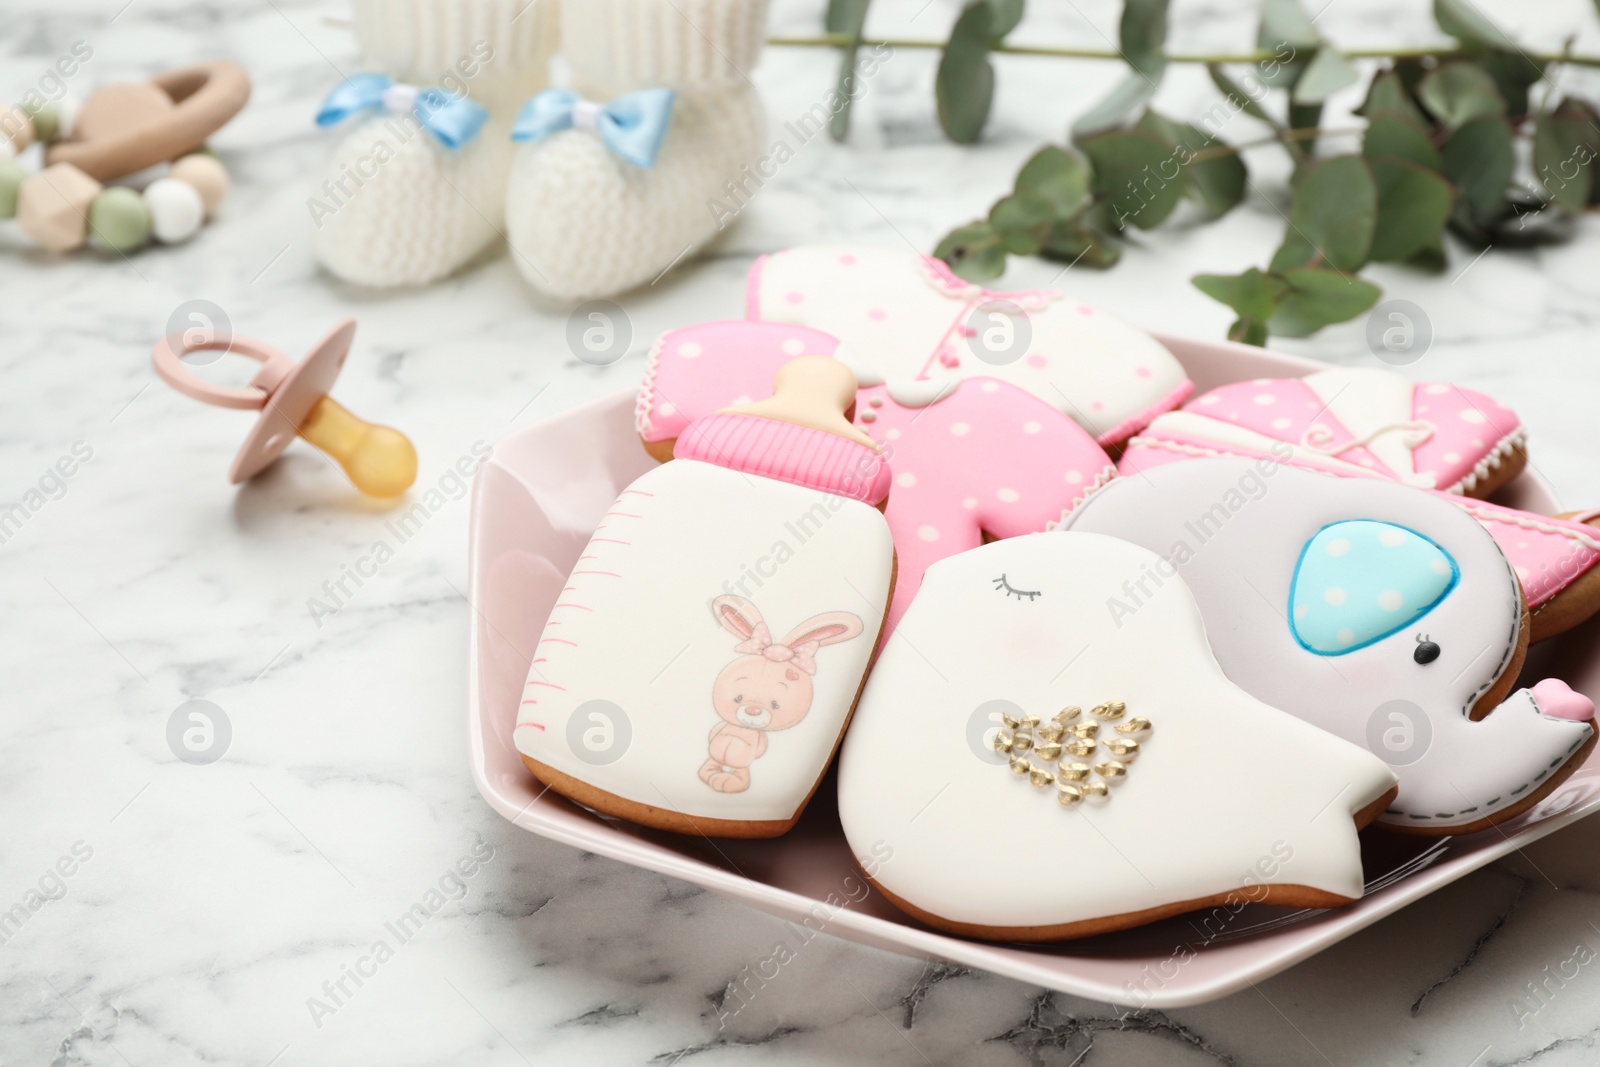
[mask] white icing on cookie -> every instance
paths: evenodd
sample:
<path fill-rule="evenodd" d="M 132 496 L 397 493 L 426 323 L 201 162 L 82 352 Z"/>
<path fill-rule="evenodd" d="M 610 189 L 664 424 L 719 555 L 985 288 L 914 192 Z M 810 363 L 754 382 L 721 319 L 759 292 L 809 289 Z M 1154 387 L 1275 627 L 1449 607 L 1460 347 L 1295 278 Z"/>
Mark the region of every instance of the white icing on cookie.
<path fill-rule="evenodd" d="M 873 878 L 895 896 L 948 922 L 990 927 L 1045 927 L 1097 920 L 1231 892 L 1260 883 L 1305 885 L 1350 899 L 1362 895 L 1362 871 L 1353 815 L 1391 789 L 1394 775 L 1371 755 L 1268 707 L 1227 680 L 1209 650 L 1199 610 L 1182 581 L 1170 576 L 1133 616 L 1116 620 L 1105 607 L 1127 577 L 1164 566 L 1157 555 L 1126 542 L 1094 535 L 1045 533 L 996 542 L 935 563 L 875 667 L 843 748 L 839 780 L 840 818 L 854 854 L 876 857 Z M 1065 705 L 1090 706 L 1115 699 L 1154 728 L 1105 801 L 1061 806 L 1052 783 L 1040 789 L 1015 775 L 992 749 L 991 701 L 1006 701 L 1046 720 Z M 1093 765 L 1105 758 L 1098 750 L 1082 760 Z"/>
<path fill-rule="evenodd" d="M 1592 735 L 1588 723 L 1541 713 L 1536 701 L 1515 693 L 1480 722 L 1467 715 L 1516 659 L 1522 608 L 1521 590 L 1500 549 L 1479 523 L 1445 497 L 1377 479 L 1335 478 L 1257 460 L 1201 459 L 1145 469 L 1138 477 L 1119 478 L 1066 518 L 1063 528 L 1122 537 L 1171 559 L 1199 602 L 1219 661 L 1230 678 L 1258 697 L 1390 761 L 1402 786 L 1384 821 L 1428 829 L 1468 826 L 1513 806 L 1565 764 Z M 1325 526 L 1355 520 L 1394 524 L 1436 545 L 1459 568 L 1459 584 L 1407 627 L 1346 654 L 1321 654 L 1298 641 L 1290 621 L 1291 589 L 1305 549 Z M 1159 583 L 1148 575 L 1132 574 L 1107 609 L 1132 613 Z M 1425 662 L 1416 655 L 1423 641 L 1437 645 L 1437 655 Z"/>
<path fill-rule="evenodd" d="M 794 818 L 825 768 L 864 675 L 890 589 L 893 549 L 881 512 L 866 503 L 683 458 L 644 474 L 622 493 L 601 522 L 573 570 L 535 650 L 514 735 L 516 748 L 530 758 L 626 800 L 697 817 L 754 822 Z M 713 602 L 730 596 L 752 605 L 764 631 L 739 634 Z M 734 781 L 701 777 L 710 750 L 731 748 L 727 774 L 745 771 L 745 789 L 719 792 Z M 859 619 L 864 631 L 807 634 L 802 625 L 841 612 Z M 803 710 L 786 701 L 804 689 L 810 694 Z"/>

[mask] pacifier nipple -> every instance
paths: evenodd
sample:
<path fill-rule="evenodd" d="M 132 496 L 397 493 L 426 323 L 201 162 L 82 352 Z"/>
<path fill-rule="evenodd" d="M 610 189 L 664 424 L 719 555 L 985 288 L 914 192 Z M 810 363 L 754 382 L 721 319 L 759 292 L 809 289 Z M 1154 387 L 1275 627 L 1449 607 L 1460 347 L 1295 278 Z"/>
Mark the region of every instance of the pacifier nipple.
<path fill-rule="evenodd" d="M 774 380 L 774 394 L 767 399 L 721 409 L 725 413 L 761 417 L 817 430 L 854 441 L 876 450 L 880 447 L 871 437 L 853 425 L 845 416 L 855 403 L 857 382 L 849 367 L 840 361 L 826 356 L 806 355 L 787 362 L 778 370 Z"/>
<path fill-rule="evenodd" d="M 366 422 L 325 394 L 315 405 L 298 430 L 300 436 L 339 463 L 355 486 L 366 494 L 379 497 L 396 496 L 408 489 L 415 480 L 418 464 L 416 451 L 407 436 L 390 427 Z"/>

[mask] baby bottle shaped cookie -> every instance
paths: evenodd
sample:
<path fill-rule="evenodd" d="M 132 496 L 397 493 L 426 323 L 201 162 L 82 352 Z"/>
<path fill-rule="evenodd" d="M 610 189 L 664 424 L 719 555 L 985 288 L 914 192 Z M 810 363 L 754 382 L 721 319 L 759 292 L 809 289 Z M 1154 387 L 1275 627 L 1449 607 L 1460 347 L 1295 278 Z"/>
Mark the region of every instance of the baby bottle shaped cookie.
<path fill-rule="evenodd" d="M 679 438 L 673 460 L 646 473 L 621 492 L 577 560 L 534 652 L 513 738 L 530 771 L 553 790 L 600 812 L 673 831 L 748 838 L 778 836 L 794 825 L 826 769 L 859 695 L 893 587 L 894 550 L 883 514 L 891 473 L 876 445 L 845 419 L 857 386 L 847 367 L 826 357 L 804 357 L 779 369 L 772 398 L 719 411 L 690 425 Z"/>

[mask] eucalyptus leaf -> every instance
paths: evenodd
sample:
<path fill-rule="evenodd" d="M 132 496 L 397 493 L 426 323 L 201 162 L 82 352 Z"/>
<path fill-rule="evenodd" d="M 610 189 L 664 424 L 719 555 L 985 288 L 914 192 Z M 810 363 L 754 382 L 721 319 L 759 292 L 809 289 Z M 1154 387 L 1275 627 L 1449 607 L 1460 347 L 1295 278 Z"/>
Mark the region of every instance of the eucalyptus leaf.
<path fill-rule="evenodd" d="M 1292 99 L 1288 109 L 1289 128 L 1293 130 L 1316 130 L 1320 125 L 1323 112 L 1323 103 L 1303 104 L 1294 103 Z M 1297 172 L 1291 184 L 1297 186 L 1300 178 L 1299 169 L 1311 160 L 1315 149 L 1315 138 L 1284 140 L 1284 146 L 1297 165 Z"/>
<path fill-rule="evenodd" d="M 958 276 L 970 282 L 981 284 L 998 279 L 1004 272 L 1007 257 L 1000 237 L 987 222 L 974 222 L 953 231 L 944 238 L 935 249 L 934 256 L 947 263 Z"/>
<path fill-rule="evenodd" d="M 1464 45 L 1513 51 L 1518 48 L 1517 43 L 1507 34 L 1483 15 L 1474 0 L 1434 0 L 1433 12 L 1436 23 L 1444 33 L 1461 41 Z"/>
<path fill-rule="evenodd" d="M 1464 124 L 1446 141 L 1441 152 L 1443 172 L 1455 185 L 1459 194 L 1456 217 L 1464 224 L 1477 229 L 1486 228 L 1505 215 L 1505 191 L 1511 180 L 1514 164 L 1514 150 L 1509 126 L 1502 118 L 1484 116 Z"/>
<path fill-rule="evenodd" d="M 1116 264 L 1120 257 L 1120 249 L 1103 235 L 1088 227 L 1074 222 L 1058 222 L 1051 232 L 1040 254 L 1046 259 L 1071 264 L 1079 264 L 1097 269 L 1108 269 Z"/>
<path fill-rule="evenodd" d="M 1450 217 L 1454 196 L 1453 187 L 1435 172 L 1412 162 L 1400 160 L 1378 160 L 1370 164 L 1378 197 L 1378 213 L 1370 257 L 1375 262 L 1388 262 L 1405 260 L 1439 242 L 1439 235 Z"/>
<path fill-rule="evenodd" d="M 1321 40 L 1312 21 L 1306 14 L 1298 0 L 1263 0 L 1257 38 L 1258 49 L 1271 51 L 1281 44 L 1287 44 L 1297 50 L 1314 50 L 1320 47 Z"/>
<path fill-rule="evenodd" d="M 1422 102 L 1440 123 L 1452 130 L 1473 119 L 1485 115 L 1502 116 L 1506 114 L 1507 106 L 1493 78 L 1481 68 L 1473 64 L 1459 61 L 1445 64 L 1426 76 L 1419 85 L 1418 94 Z"/>
<path fill-rule="evenodd" d="M 1230 326 L 1227 336 L 1228 340 L 1264 348 L 1268 337 L 1268 328 L 1266 323 L 1258 320 L 1241 318 L 1237 320 Z"/>
<path fill-rule="evenodd" d="M 1219 63 L 1207 63 L 1207 70 L 1213 82 L 1220 91 L 1231 100 L 1234 105 L 1253 117 L 1278 129 L 1280 124 L 1261 106 L 1259 102 L 1226 73 Z"/>
<path fill-rule="evenodd" d="M 1440 153 L 1421 126 L 1397 113 L 1383 111 L 1371 119 L 1363 137 L 1362 154 L 1370 160 L 1394 158 L 1407 160 L 1435 171 L 1442 169 Z"/>
<path fill-rule="evenodd" d="M 1193 277 L 1192 282 L 1201 292 L 1231 308 L 1242 318 L 1265 321 L 1272 316 L 1278 300 L 1288 287 L 1284 282 L 1255 268 L 1251 268 L 1238 275 L 1201 274 Z"/>
<path fill-rule="evenodd" d="M 1533 148 L 1533 169 L 1552 200 L 1566 210 L 1575 212 L 1584 210 L 1594 190 L 1595 159 L 1600 146 L 1600 130 L 1597 126 L 1594 109 L 1581 102 L 1569 99 L 1562 102 L 1555 111 L 1539 115 L 1536 121 Z"/>
<path fill-rule="evenodd" d="M 1366 262 L 1372 243 L 1377 211 L 1377 196 L 1373 178 L 1366 161 L 1359 156 L 1347 155 L 1328 159 L 1309 168 L 1294 194 L 1290 212 L 1291 228 L 1317 249 L 1322 259 L 1337 270 L 1356 271 Z"/>
<path fill-rule="evenodd" d="M 1015 180 L 1015 190 L 1019 192 L 1031 190 L 1046 196 L 1053 205 L 1055 218 L 1065 220 L 1074 218 L 1088 205 L 1090 198 L 1090 175 L 1088 166 L 1078 155 L 1055 146 L 1046 146 L 1031 156 L 1019 172 Z"/>
<path fill-rule="evenodd" d="M 1527 116 L 1529 109 L 1529 88 L 1545 76 L 1546 65 L 1543 61 L 1535 60 L 1522 51 L 1509 52 L 1492 50 L 1473 57 L 1473 62 L 1491 76 L 1506 103 L 1508 114 L 1514 117 Z"/>
<path fill-rule="evenodd" d="M 1081 146 L 1093 167 L 1093 188 L 1110 206 L 1120 227 L 1132 225 L 1141 229 L 1152 229 L 1166 219 L 1176 207 L 1183 193 L 1183 170 L 1175 150 L 1157 136 L 1143 131 L 1113 131 L 1085 140 Z"/>
<path fill-rule="evenodd" d="M 992 103 L 994 83 L 994 72 L 989 60 L 990 46 L 990 8 L 986 0 L 975 0 L 962 11 L 955 24 L 938 66 L 935 87 L 939 121 L 947 136 L 956 143 L 969 144 L 977 140 L 986 122 Z"/>
<path fill-rule="evenodd" d="M 1042 193 L 1029 190 L 1025 190 L 1000 199 L 992 206 L 988 219 L 989 225 L 999 236 L 1006 251 L 1013 254 L 1032 255 L 1040 251 L 1056 220 L 1055 208 L 1050 198 Z"/>
<path fill-rule="evenodd" d="M 1326 326 L 1355 318 L 1375 305 L 1382 292 L 1378 287 L 1357 277 L 1322 268 L 1300 268 L 1287 272 L 1284 278 L 1288 286 L 1268 324 L 1270 331 L 1280 336 L 1305 337 Z"/>
<path fill-rule="evenodd" d="M 1443 273 L 1448 264 L 1447 257 L 1441 240 L 1436 238 L 1433 242 L 1419 250 L 1405 261 L 1408 266 L 1436 274 Z"/>
<path fill-rule="evenodd" d="M 1012 31 L 1020 22 L 1024 13 L 1024 0 L 987 0 L 991 8 L 990 34 L 992 40 L 999 41 Z"/>
<path fill-rule="evenodd" d="M 1299 232 L 1291 227 L 1287 231 L 1282 242 L 1269 263 L 1269 270 L 1278 275 L 1295 268 L 1312 265 L 1318 260 L 1319 250 Z"/>
<path fill-rule="evenodd" d="M 1413 99 L 1411 91 L 1398 73 L 1391 71 L 1377 76 L 1370 85 L 1366 99 L 1356 113 L 1370 120 L 1381 114 L 1388 113 L 1397 114 L 1421 126 L 1426 126 L 1429 122 Z"/>
<path fill-rule="evenodd" d="M 1072 141 L 1080 144 L 1084 139 L 1122 126 L 1131 115 L 1146 104 L 1155 94 L 1158 86 L 1140 72 L 1134 71 L 1128 73 L 1108 95 L 1081 116 L 1071 127 Z"/>
<path fill-rule="evenodd" d="M 1247 183 L 1248 171 L 1241 155 L 1194 125 L 1167 119 L 1152 112 L 1148 112 L 1138 125 L 1180 148 L 1179 158 L 1186 177 L 1185 194 L 1198 201 L 1212 219 L 1224 215 L 1242 201 Z"/>
<path fill-rule="evenodd" d="M 827 32 L 847 34 L 851 39 L 849 45 L 842 49 L 836 87 L 839 99 L 839 104 L 830 121 L 830 135 L 833 140 L 842 142 L 848 135 L 851 109 L 856 92 L 854 82 L 859 45 L 870 0 L 830 0 L 825 17 Z"/>
<path fill-rule="evenodd" d="M 1320 103 L 1333 94 L 1357 82 L 1361 72 L 1345 57 L 1332 47 L 1324 47 L 1317 51 L 1294 86 L 1291 96 L 1294 102 L 1300 104 L 1311 104 Z"/>
<path fill-rule="evenodd" d="M 1168 0 L 1125 0 L 1119 27 L 1120 51 L 1133 69 L 1153 82 L 1159 82 L 1167 64 L 1164 50 L 1167 32 L 1168 12 Z"/>

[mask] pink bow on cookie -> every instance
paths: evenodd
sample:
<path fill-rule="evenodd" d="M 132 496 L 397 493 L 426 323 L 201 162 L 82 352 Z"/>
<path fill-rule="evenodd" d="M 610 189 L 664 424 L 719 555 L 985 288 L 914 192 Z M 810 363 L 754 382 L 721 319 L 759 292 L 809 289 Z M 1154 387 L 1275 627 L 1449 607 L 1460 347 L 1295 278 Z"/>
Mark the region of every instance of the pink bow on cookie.
<path fill-rule="evenodd" d="M 756 624 L 750 637 L 735 646 L 734 651 L 742 653 L 760 655 L 774 662 L 792 662 L 794 666 L 811 676 L 816 674 L 815 655 L 821 644 L 817 641 L 807 641 L 793 647 L 772 641 L 769 627 L 764 622 Z"/>

